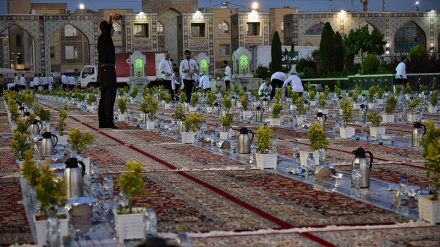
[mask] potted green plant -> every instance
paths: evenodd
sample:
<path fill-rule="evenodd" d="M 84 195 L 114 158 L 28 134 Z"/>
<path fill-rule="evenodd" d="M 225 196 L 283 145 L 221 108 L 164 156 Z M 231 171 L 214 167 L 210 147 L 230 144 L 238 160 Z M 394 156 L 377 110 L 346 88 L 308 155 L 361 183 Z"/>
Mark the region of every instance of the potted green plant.
<path fill-rule="evenodd" d="M 178 130 L 179 135 L 184 131 L 186 131 L 185 127 L 183 123 L 183 120 L 185 117 L 183 109 L 183 105 L 184 104 L 180 103 L 176 105 L 174 115 L 174 119 L 177 120 Z"/>
<path fill-rule="evenodd" d="M 226 94 L 223 98 L 223 105 L 226 111 L 230 109 L 232 107 L 232 103 L 228 96 Z"/>
<path fill-rule="evenodd" d="M 283 105 L 284 104 L 275 102 L 272 106 L 272 117 L 270 119 L 270 125 L 273 126 L 280 126 L 281 121 L 280 116 L 281 112 L 283 108 Z"/>
<path fill-rule="evenodd" d="M 207 95 L 207 97 L 206 102 L 209 107 L 212 107 L 216 99 L 216 93 L 212 91 L 210 91 Z"/>
<path fill-rule="evenodd" d="M 228 132 L 229 128 L 231 125 L 233 121 L 233 114 L 228 110 L 224 112 L 221 118 L 221 124 L 222 128 L 220 134 L 220 139 L 227 139 L 228 137 Z"/>
<path fill-rule="evenodd" d="M 382 116 L 383 122 L 386 123 L 390 123 L 394 122 L 394 117 L 393 113 L 396 107 L 398 102 L 396 96 L 395 98 L 394 94 L 390 94 L 386 100 L 385 111 L 386 114 Z"/>
<path fill-rule="evenodd" d="M 385 134 L 385 127 L 381 126 L 379 126 L 381 121 L 381 117 L 379 113 L 375 111 L 373 111 L 367 114 L 368 121 L 369 120 L 372 124 L 372 126 L 370 128 L 370 135 L 372 138 L 376 138 L 378 134 L 382 134 L 381 135 Z"/>
<path fill-rule="evenodd" d="M 376 98 L 374 98 L 377 92 L 377 90 L 376 86 L 372 85 L 368 90 L 368 98 L 369 100 L 368 105 L 368 109 L 373 109 L 374 107 L 374 99 Z"/>
<path fill-rule="evenodd" d="M 430 103 L 428 107 L 428 112 L 431 113 L 437 113 L 438 109 L 437 104 L 438 106 L 439 90 L 433 90 L 431 95 L 430 102 Z"/>
<path fill-rule="evenodd" d="M 381 105 L 382 103 L 383 105 L 383 99 L 384 91 L 381 87 L 377 86 L 376 85 L 377 91 L 377 104 Z"/>
<path fill-rule="evenodd" d="M 95 102 L 96 104 L 97 99 L 96 95 L 93 93 L 89 93 L 87 97 L 86 102 L 88 106 L 94 106 Z"/>
<path fill-rule="evenodd" d="M 320 109 L 318 111 L 322 112 L 323 114 L 327 114 L 328 112 L 325 108 L 325 107 L 327 103 L 327 95 L 325 93 L 321 93 L 318 97 L 318 104 Z"/>
<path fill-rule="evenodd" d="M 38 167 L 33 159 L 33 155 L 32 150 L 27 150 L 25 153 L 25 160 L 20 170 L 32 190 L 35 191 L 35 198 L 39 203 L 39 214 L 34 214 L 33 217 L 34 223 L 36 230 L 37 241 L 40 247 L 46 242 L 47 230 L 47 225 L 46 221 L 50 214 L 56 213 L 58 209 L 65 207 L 66 202 L 64 190 L 64 181 L 61 177 L 57 176 L 51 168 L 49 164 L 44 164 Z M 66 214 L 57 214 L 60 224 L 60 236 L 68 236 L 68 224 L 69 220 Z"/>
<path fill-rule="evenodd" d="M 319 157 L 319 153 L 323 154 L 325 157 L 325 151 L 330 143 L 329 139 L 326 135 L 326 133 L 321 124 L 319 121 L 316 121 L 311 124 L 309 129 L 308 132 L 308 137 L 310 144 L 310 152 L 304 151 L 300 151 L 300 158 L 301 166 L 306 167 L 307 165 L 307 160 L 308 154 L 313 153 L 313 155 L 316 161 L 320 160 Z"/>
<path fill-rule="evenodd" d="M 340 134 L 341 138 L 351 138 L 355 133 L 355 129 L 352 127 L 347 127 L 348 122 L 352 121 L 353 115 L 353 107 L 351 103 L 349 98 L 344 98 L 340 100 L 341 112 L 341 114 L 343 119 L 342 126 L 340 129 Z"/>
<path fill-rule="evenodd" d="M 167 92 L 165 95 L 165 104 L 164 108 L 166 109 L 170 109 L 171 107 L 172 98 L 171 94 Z"/>
<path fill-rule="evenodd" d="M 417 112 L 418 108 L 417 107 L 420 102 L 420 99 L 416 97 L 415 97 L 411 99 L 408 105 L 408 109 L 409 111 L 407 114 L 407 121 L 411 123 L 416 122 L 417 120 Z"/>
<path fill-rule="evenodd" d="M 25 158 L 25 153 L 27 150 L 31 150 L 31 145 L 28 141 L 28 136 L 26 132 L 22 132 L 17 130 L 13 130 L 12 142 L 11 143 L 10 148 L 11 152 L 13 152 L 15 157 L 19 160 L 19 162 L 20 166 L 23 162 Z"/>
<path fill-rule="evenodd" d="M 65 104 L 62 111 L 60 113 L 59 120 L 57 125 L 59 133 L 59 137 L 62 136 L 64 136 L 64 131 L 66 127 L 66 123 L 65 121 L 68 116 L 67 113 L 67 104 Z M 60 144 L 67 144 L 61 142 L 60 137 L 59 140 Z M 67 143 L 67 138 L 66 141 Z"/>
<path fill-rule="evenodd" d="M 146 194 L 145 185 L 142 175 L 143 168 L 142 163 L 138 161 L 128 160 L 126 163 L 126 171 L 120 174 L 117 182 L 123 195 L 128 199 L 128 203 L 124 206 L 120 205 L 118 208 L 113 210 L 115 217 L 115 225 L 117 236 L 119 240 L 119 243 L 124 243 L 124 239 L 144 239 L 144 227 L 133 228 L 128 226 L 137 225 L 143 225 L 143 215 L 145 211 L 145 208 L 134 208 L 133 205 L 136 197 Z"/>
<path fill-rule="evenodd" d="M 422 138 L 422 143 L 423 149 L 421 153 L 424 158 L 424 165 L 427 169 L 426 175 L 432 182 L 433 188 L 432 195 L 423 196 L 419 195 L 418 199 L 419 207 L 419 219 L 426 220 L 432 224 L 440 223 L 440 202 L 438 193 L 440 189 L 440 127 L 436 127 L 433 120 L 425 121 L 426 130 L 426 134 Z"/>
<path fill-rule="evenodd" d="M 130 95 L 131 99 L 130 99 L 132 103 L 134 103 L 134 99 L 137 97 L 139 89 L 138 91 L 138 87 L 134 86 L 134 88 L 133 86 L 130 92 Z"/>
<path fill-rule="evenodd" d="M 411 83 L 406 83 L 404 90 L 406 95 L 408 95 L 407 98 L 408 98 L 407 101 L 412 93 L 412 90 L 410 84 Z"/>
<path fill-rule="evenodd" d="M 258 141 L 257 140 L 256 147 L 256 157 L 257 167 L 261 169 L 271 168 L 272 169 L 276 169 L 277 163 L 277 154 L 274 152 L 271 153 L 270 147 L 270 143 L 272 139 L 273 131 L 273 130 L 271 126 L 267 126 L 261 125 L 258 129 L 255 135 Z"/>
<path fill-rule="evenodd" d="M 182 143 L 187 144 L 185 143 L 193 144 L 194 142 L 195 135 L 195 131 L 197 131 L 198 126 L 203 122 L 205 118 L 199 113 L 191 113 L 186 115 L 183 121 L 186 131 L 181 133 L 182 137 Z"/>
<path fill-rule="evenodd" d="M 68 137 L 67 140 L 72 146 L 71 148 L 73 151 L 80 152 L 86 148 L 87 146 L 93 142 L 94 137 L 93 133 L 89 132 L 81 132 L 80 128 L 78 127 L 72 127 L 68 133 Z"/>
<path fill-rule="evenodd" d="M 197 92 L 193 92 L 195 93 L 192 93 L 190 101 L 190 105 L 189 110 L 191 112 L 196 112 L 197 110 L 197 104 L 199 100 L 199 97 Z"/>
<path fill-rule="evenodd" d="M 247 111 L 248 109 L 248 104 L 249 104 L 248 100 L 245 95 L 241 95 L 243 96 L 240 96 L 240 103 L 243 110 L 243 111 Z"/>
<path fill-rule="evenodd" d="M 146 124 L 146 130 L 150 130 L 154 129 L 155 122 L 154 121 L 156 112 L 157 112 L 159 103 L 157 99 L 153 99 L 153 96 L 150 94 L 146 94 L 140 106 L 141 111 L 144 113 L 144 120 Z"/>
<path fill-rule="evenodd" d="M 119 112 L 118 116 L 118 120 L 123 122 L 124 120 L 125 122 L 125 113 L 127 109 L 127 97 L 125 96 L 121 96 L 123 97 L 119 97 L 117 100 L 116 99 Z"/>

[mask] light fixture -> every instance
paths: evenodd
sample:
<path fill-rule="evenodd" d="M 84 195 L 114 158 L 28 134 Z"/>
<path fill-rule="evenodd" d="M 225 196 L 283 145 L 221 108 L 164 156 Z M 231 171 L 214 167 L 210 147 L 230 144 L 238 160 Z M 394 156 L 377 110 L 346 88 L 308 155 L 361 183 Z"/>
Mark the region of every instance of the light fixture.
<path fill-rule="evenodd" d="M 259 6 L 260 5 L 256 2 L 253 2 L 252 5 L 252 10 L 258 10 Z"/>
<path fill-rule="evenodd" d="M 81 10 L 85 8 L 85 5 L 84 4 L 80 4 L 79 7 Z"/>
<path fill-rule="evenodd" d="M 415 2 L 416 6 L 416 11 L 419 11 L 419 1 L 417 1 Z"/>
<path fill-rule="evenodd" d="M 338 15 L 340 19 L 345 19 L 347 16 L 347 14 L 345 10 L 341 10 Z"/>

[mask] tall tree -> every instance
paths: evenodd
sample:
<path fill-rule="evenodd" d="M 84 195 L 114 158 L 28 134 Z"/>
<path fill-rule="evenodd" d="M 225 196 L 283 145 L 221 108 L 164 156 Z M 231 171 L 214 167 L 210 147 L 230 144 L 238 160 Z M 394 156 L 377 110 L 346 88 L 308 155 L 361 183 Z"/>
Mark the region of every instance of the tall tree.
<path fill-rule="evenodd" d="M 335 53 L 334 60 L 335 70 L 336 72 L 340 72 L 343 71 L 344 67 L 345 50 L 343 45 L 342 42 L 342 37 L 340 33 L 338 32 L 335 33 L 334 44 L 334 55 Z"/>
<path fill-rule="evenodd" d="M 282 69 L 282 50 L 280 38 L 279 34 L 276 30 L 275 32 L 272 41 L 271 51 L 272 73 L 283 70 Z"/>
<path fill-rule="evenodd" d="M 319 49 L 319 56 L 320 60 L 318 66 L 319 70 L 324 74 L 328 74 L 334 71 L 335 66 L 334 65 L 334 59 L 335 55 L 334 50 L 334 38 L 335 34 L 329 22 L 326 22 L 324 25 L 321 36 L 321 39 Z"/>

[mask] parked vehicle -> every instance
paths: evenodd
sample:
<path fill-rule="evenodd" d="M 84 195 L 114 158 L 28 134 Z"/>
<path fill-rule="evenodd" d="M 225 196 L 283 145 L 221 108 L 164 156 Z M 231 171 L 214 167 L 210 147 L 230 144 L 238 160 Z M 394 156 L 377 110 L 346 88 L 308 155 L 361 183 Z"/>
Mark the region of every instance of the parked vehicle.
<path fill-rule="evenodd" d="M 116 64 L 115 64 L 117 79 L 118 87 L 122 87 L 126 85 L 129 85 L 131 81 L 136 81 L 136 83 L 140 83 L 144 82 L 148 84 L 156 80 L 161 77 L 161 73 L 158 69 L 160 63 L 164 58 L 165 53 L 151 52 L 141 52 L 145 55 L 146 61 L 144 70 L 145 72 L 145 76 L 133 75 L 130 72 L 130 56 L 133 53 L 116 53 Z M 98 76 L 98 65 L 85 65 L 79 75 L 78 82 L 80 87 L 84 88 L 88 87 L 95 88 L 99 87 Z"/>

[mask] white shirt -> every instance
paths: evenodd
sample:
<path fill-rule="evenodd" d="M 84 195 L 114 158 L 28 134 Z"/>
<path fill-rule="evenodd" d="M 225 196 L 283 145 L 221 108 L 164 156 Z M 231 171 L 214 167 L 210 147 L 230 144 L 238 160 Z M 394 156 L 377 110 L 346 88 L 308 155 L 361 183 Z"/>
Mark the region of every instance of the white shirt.
<path fill-rule="evenodd" d="M 14 84 L 15 85 L 19 84 L 19 79 L 18 75 L 14 77 L 13 85 Z"/>
<path fill-rule="evenodd" d="M 226 81 L 230 81 L 231 79 L 231 70 L 230 66 L 227 65 L 225 68 L 224 73 L 225 75 L 224 80 Z"/>
<path fill-rule="evenodd" d="M 52 76 L 49 76 L 48 78 L 48 82 L 51 84 L 53 84 L 54 80 Z"/>
<path fill-rule="evenodd" d="M 26 80 L 24 76 L 23 76 L 21 77 L 20 78 L 20 85 L 22 86 L 26 86 Z"/>
<path fill-rule="evenodd" d="M 73 76 L 69 76 L 68 79 L 68 84 L 71 85 L 76 85 L 76 80 Z"/>
<path fill-rule="evenodd" d="M 185 59 L 181 61 L 180 66 L 181 78 L 187 80 L 194 80 L 193 74 L 197 72 L 199 68 L 197 63 L 195 60 L 191 59 L 189 60 Z"/>
<path fill-rule="evenodd" d="M 283 83 L 286 79 L 286 74 L 282 72 L 277 72 L 273 73 L 271 77 L 271 81 L 273 81 L 273 79 L 277 79 L 283 81 Z"/>
<path fill-rule="evenodd" d="M 397 79 L 404 78 L 402 79 L 407 79 L 406 72 L 406 65 L 403 61 L 401 62 L 400 62 L 396 68 L 396 74 L 395 78 Z"/>
<path fill-rule="evenodd" d="M 162 79 L 166 80 L 170 80 L 172 79 L 173 69 L 171 61 L 165 59 L 161 61 L 159 65 L 159 70 L 162 74 Z"/>
<path fill-rule="evenodd" d="M 68 85 L 68 80 L 67 76 L 63 74 L 61 77 L 61 80 L 62 84 L 66 85 L 67 83 Z"/>
<path fill-rule="evenodd" d="M 47 85 L 48 83 L 48 78 L 45 76 L 43 76 L 42 79 L 42 85 Z"/>
<path fill-rule="evenodd" d="M 295 74 L 287 78 L 284 82 L 283 87 L 285 87 L 290 83 L 292 90 L 292 91 L 297 92 L 304 92 L 304 89 L 300 77 Z"/>
<path fill-rule="evenodd" d="M 176 85 L 180 85 L 181 84 L 180 77 L 174 73 L 173 72 L 171 83 L 173 91 L 174 90 L 176 89 Z"/>
<path fill-rule="evenodd" d="M 39 79 L 36 75 L 33 79 L 33 87 L 40 85 L 39 84 Z"/>
<path fill-rule="evenodd" d="M 202 75 L 199 79 L 199 87 L 202 87 L 203 89 L 207 89 L 211 88 L 210 80 L 209 76 L 208 76 L 204 74 L 205 75 Z"/>
<path fill-rule="evenodd" d="M 266 83 L 264 83 L 259 87 L 259 91 L 258 92 L 260 96 L 266 96 L 266 97 L 270 96 L 270 92 L 272 91 L 272 87 L 271 85 L 267 86 Z"/>

